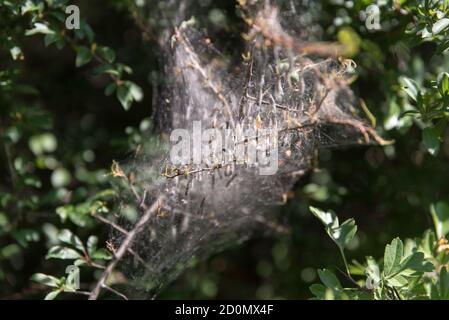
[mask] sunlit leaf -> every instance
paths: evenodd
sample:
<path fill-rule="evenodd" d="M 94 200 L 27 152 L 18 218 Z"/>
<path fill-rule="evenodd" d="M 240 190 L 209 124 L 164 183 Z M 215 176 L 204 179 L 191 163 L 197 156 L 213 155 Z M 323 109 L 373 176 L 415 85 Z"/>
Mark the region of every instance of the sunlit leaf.
<path fill-rule="evenodd" d="M 432 204 L 430 209 L 434 224 L 438 239 L 444 236 L 446 236 L 449 232 L 449 206 L 447 203 L 443 202 L 439 202 L 435 204 Z"/>
<path fill-rule="evenodd" d="M 84 252 L 85 250 L 84 246 L 80 239 L 69 230 L 67 229 L 63 229 L 59 234 L 58 238 L 63 242 L 71 245 L 80 250 Z"/>
<path fill-rule="evenodd" d="M 73 260 L 81 258 L 82 256 L 79 252 L 73 249 L 66 247 L 59 246 L 55 246 L 51 248 L 50 249 L 46 256 L 46 259 L 50 259 L 52 258 L 56 259 L 69 260 Z"/>

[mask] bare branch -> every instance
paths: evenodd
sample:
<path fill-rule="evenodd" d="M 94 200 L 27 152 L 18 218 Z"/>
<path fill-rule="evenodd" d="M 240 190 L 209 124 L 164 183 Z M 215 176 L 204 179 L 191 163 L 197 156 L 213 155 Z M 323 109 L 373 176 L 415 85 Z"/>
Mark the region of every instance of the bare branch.
<path fill-rule="evenodd" d="M 103 288 L 108 277 L 112 272 L 115 268 L 119 261 L 121 260 L 132 244 L 133 241 L 137 234 L 141 231 L 142 227 L 146 224 L 154 213 L 160 208 L 163 197 L 161 196 L 149 207 L 145 211 L 140 219 L 131 231 L 129 231 L 126 237 L 115 254 L 114 258 L 106 268 L 102 275 L 89 296 L 89 300 L 96 300 L 98 297 L 102 288 Z"/>

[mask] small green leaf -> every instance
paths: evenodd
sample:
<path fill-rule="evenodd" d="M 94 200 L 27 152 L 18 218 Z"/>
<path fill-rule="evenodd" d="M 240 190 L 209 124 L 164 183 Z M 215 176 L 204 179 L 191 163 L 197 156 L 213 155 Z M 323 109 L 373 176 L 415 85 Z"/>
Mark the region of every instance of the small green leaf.
<path fill-rule="evenodd" d="M 402 259 L 403 253 L 403 243 L 399 238 L 395 238 L 391 243 L 386 246 L 384 256 L 384 276 L 388 277 L 398 271 Z"/>
<path fill-rule="evenodd" d="M 112 255 L 108 250 L 104 249 L 100 249 L 96 251 L 91 255 L 92 260 L 93 259 L 98 260 L 108 260 L 112 259 Z"/>
<path fill-rule="evenodd" d="M 338 217 L 332 212 L 326 212 L 320 209 L 312 207 L 309 207 L 310 211 L 327 227 L 331 228 L 335 228 L 339 226 L 339 224 Z"/>
<path fill-rule="evenodd" d="M 311 293 L 315 295 L 315 297 L 319 298 L 320 299 L 325 299 L 326 287 L 321 284 L 314 284 L 310 286 L 309 289 L 311 292 Z"/>
<path fill-rule="evenodd" d="M 133 95 L 131 91 L 131 89 L 129 85 L 124 84 L 119 87 L 117 91 L 117 97 L 119 100 L 124 109 L 127 111 L 129 110 L 133 102 Z"/>
<path fill-rule="evenodd" d="M 431 230 L 427 230 L 424 234 L 419 247 L 420 252 L 424 252 L 425 258 L 432 258 L 433 256 L 435 247 L 436 239 L 435 233 Z"/>
<path fill-rule="evenodd" d="M 105 95 L 108 96 L 112 95 L 116 90 L 117 88 L 117 86 L 115 82 L 114 82 L 110 84 L 105 88 Z"/>
<path fill-rule="evenodd" d="M 82 46 L 80 47 L 78 47 L 76 51 L 77 52 L 76 61 L 76 66 L 79 67 L 80 67 L 88 63 L 92 60 L 92 54 L 90 50 L 86 47 Z"/>
<path fill-rule="evenodd" d="M 419 273 L 428 272 L 433 271 L 433 265 L 429 262 L 424 259 L 424 253 L 420 252 L 413 252 L 412 254 L 403 259 L 399 268 L 400 273 L 405 276 L 413 276 Z"/>
<path fill-rule="evenodd" d="M 84 252 L 85 250 L 84 246 L 80 239 L 69 230 L 67 229 L 65 229 L 61 231 L 58 236 L 59 240 L 65 243 L 73 245 L 76 248 Z"/>
<path fill-rule="evenodd" d="M 56 34 L 47 34 L 44 39 L 44 43 L 46 47 L 50 46 L 50 45 L 55 43 L 61 40 L 61 39 L 60 35 L 55 33 Z"/>
<path fill-rule="evenodd" d="M 96 68 L 95 68 L 93 72 L 96 74 L 100 74 L 104 73 L 113 75 L 118 77 L 120 76 L 120 72 L 117 68 L 112 65 L 102 65 Z"/>
<path fill-rule="evenodd" d="M 37 274 L 32 275 L 31 280 L 45 285 L 50 287 L 54 287 L 56 288 L 60 286 L 60 280 L 57 278 L 56 277 L 40 273 L 35 273 Z"/>
<path fill-rule="evenodd" d="M 59 290 L 56 290 L 52 291 L 45 296 L 44 300 L 53 300 L 59 295 L 61 291 Z"/>
<path fill-rule="evenodd" d="M 98 238 L 95 236 L 91 236 L 88 238 L 87 245 L 87 250 L 89 255 L 91 256 L 97 250 Z"/>
<path fill-rule="evenodd" d="M 44 9 L 44 4 L 42 3 L 36 3 L 33 1 L 26 1 L 21 5 L 20 10 L 21 15 L 24 15 L 31 12 L 37 12 L 35 13 L 42 12 Z"/>
<path fill-rule="evenodd" d="M 81 23 L 81 29 L 86 36 L 88 41 L 91 43 L 94 41 L 94 37 L 95 37 L 94 33 L 90 25 L 84 20 L 82 20 Z"/>
<path fill-rule="evenodd" d="M 434 127 L 429 127 L 422 130 L 422 141 L 423 145 L 428 152 L 433 156 L 437 155 L 440 147 L 440 138 L 438 130 Z"/>
<path fill-rule="evenodd" d="M 390 286 L 397 287 L 401 287 L 406 286 L 408 282 L 406 278 L 399 274 L 393 277 L 388 279 L 387 281 Z"/>
<path fill-rule="evenodd" d="M 56 33 L 52 30 L 46 25 L 42 23 L 35 23 L 34 26 L 34 28 L 30 30 L 27 30 L 25 33 L 26 36 L 29 36 L 37 34 L 52 34 Z"/>
<path fill-rule="evenodd" d="M 115 61 L 116 55 L 113 49 L 112 49 L 108 47 L 101 47 L 99 48 L 98 48 L 96 52 L 97 52 L 99 56 L 107 62 L 109 63 L 113 63 Z"/>
<path fill-rule="evenodd" d="M 134 83 L 130 82 L 130 90 L 134 100 L 138 102 L 142 100 L 143 98 L 143 92 L 141 88 L 137 85 Z"/>
<path fill-rule="evenodd" d="M 439 202 L 434 205 L 432 204 L 430 209 L 434 224 L 437 236 L 438 240 L 439 239 L 445 236 L 449 233 L 449 206 L 447 203 L 443 202 Z"/>
<path fill-rule="evenodd" d="M 330 271 L 326 269 L 321 269 L 323 270 L 318 270 L 318 274 L 320 279 L 322 282 L 326 287 L 334 290 L 337 291 L 342 289 L 342 287 L 338 279 L 333 272 Z"/>
<path fill-rule="evenodd" d="M 449 73 L 445 72 L 444 72 L 440 74 L 439 75 L 437 79 L 438 89 L 440 93 L 443 97 L 449 95 Z"/>
<path fill-rule="evenodd" d="M 86 260 L 82 259 L 79 259 L 75 260 L 73 264 L 76 266 L 82 266 L 87 264 Z"/>
<path fill-rule="evenodd" d="M 442 267 L 440 272 L 439 279 L 439 288 L 440 298 L 446 300 L 448 300 L 449 298 L 449 275 L 447 271 L 446 267 Z"/>
<path fill-rule="evenodd" d="M 415 101 L 417 101 L 417 98 L 420 91 L 419 88 L 419 86 L 415 80 L 406 77 L 402 77 L 401 80 L 403 84 L 403 89 L 408 95 L 410 97 Z"/>
<path fill-rule="evenodd" d="M 82 258 L 81 254 L 75 250 L 67 247 L 57 246 L 55 246 L 51 248 L 50 249 L 46 256 L 46 259 L 50 259 L 55 258 L 53 259 L 72 260 Z"/>
<path fill-rule="evenodd" d="M 432 27 L 432 33 L 435 35 L 439 34 L 442 31 L 446 29 L 449 25 L 449 18 L 443 18 L 436 22 Z"/>
<path fill-rule="evenodd" d="M 340 227 L 339 234 L 336 238 L 341 247 L 344 248 L 347 246 L 350 241 L 352 241 L 357 231 L 357 227 L 355 224 L 355 220 L 353 219 L 347 219 Z"/>
<path fill-rule="evenodd" d="M 354 219 L 349 219 L 345 221 L 342 225 L 339 225 L 339 220 L 335 213 L 331 212 L 326 212 L 314 207 L 310 207 L 311 212 L 322 222 L 325 226 L 326 231 L 331 238 L 337 245 L 342 251 L 347 245 L 354 237 L 356 233 L 357 229 Z"/>

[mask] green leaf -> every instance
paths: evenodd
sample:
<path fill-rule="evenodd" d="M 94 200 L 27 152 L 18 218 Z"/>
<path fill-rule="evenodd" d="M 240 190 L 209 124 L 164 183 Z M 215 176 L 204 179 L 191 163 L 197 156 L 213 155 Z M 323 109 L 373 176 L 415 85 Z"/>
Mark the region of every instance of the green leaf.
<path fill-rule="evenodd" d="M 92 60 L 92 53 L 87 47 L 81 46 L 76 49 L 77 54 L 76 59 L 76 66 L 79 67 L 80 67 L 88 63 Z"/>
<path fill-rule="evenodd" d="M 75 250 L 67 247 L 57 246 L 55 246 L 51 248 L 50 249 L 46 256 L 46 259 L 52 259 L 52 258 L 56 259 L 69 260 L 73 260 L 82 258 L 81 254 Z"/>
<path fill-rule="evenodd" d="M 112 65 L 102 65 L 96 68 L 95 68 L 93 72 L 96 74 L 100 74 L 104 73 L 112 75 L 119 77 L 120 76 L 120 72 L 117 68 Z"/>
<path fill-rule="evenodd" d="M 332 212 L 326 212 L 320 209 L 313 207 L 309 207 L 310 211 L 327 227 L 333 228 L 334 227 L 338 227 L 339 225 L 338 217 Z"/>
<path fill-rule="evenodd" d="M 84 20 L 82 20 L 81 23 L 81 29 L 86 36 L 88 41 L 91 43 L 94 41 L 95 34 L 90 25 Z"/>
<path fill-rule="evenodd" d="M 112 95 L 116 90 L 117 88 L 117 86 L 115 82 L 114 82 L 110 84 L 105 88 L 105 95 L 108 96 Z"/>
<path fill-rule="evenodd" d="M 67 229 L 65 229 L 61 231 L 58 236 L 59 240 L 65 243 L 73 245 L 76 248 L 84 252 L 85 250 L 84 246 L 80 239 L 69 230 Z"/>
<path fill-rule="evenodd" d="M 442 31 L 446 29 L 449 25 L 449 18 L 443 18 L 436 22 L 432 27 L 432 33 L 435 35 L 439 34 Z"/>
<path fill-rule="evenodd" d="M 55 33 L 56 34 L 47 34 L 44 39 L 44 43 L 46 47 L 50 46 L 52 44 L 56 43 L 61 40 L 61 39 L 60 35 Z"/>
<path fill-rule="evenodd" d="M 134 83 L 130 82 L 130 87 L 131 95 L 132 95 L 134 100 L 138 102 L 142 100 L 143 98 L 143 92 L 141 88 L 137 85 Z"/>
<path fill-rule="evenodd" d="M 109 63 L 113 63 L 115 61 L 116 55 L 113 49 L 112 49 L 108 47 L 102 47 L 98 48 L 97 51 L 96 51 L 100 57 Z"/>
<path fill-rule="evenodd" d="M 341 247 L 345 248 L 348 244 L 351 240 L 352 241 L 357 231 L 357 227 L 355 224 L 355 220 L 353 219 L 348 219 L 341 225 L 338 234 L 334 234 L 337 240 Z"/>
<path fill-rule="evenodd" d="M 342 251 L 347 245 L 354 237 L 356 233 L 357 229 L 354 219 L 347 219 L 340 227 L 338 218 L 335 213 L 331 212 L 326 212 L 318 208 L 310 207 L 310 210 L 325 226 L 326 231 L 331 238 L 337 245 Z"/>
<path fill-rule="evenodd" d="M 42 3 L 36 3 L 33 1 L 27 1 L 23 4 L 21 5 L 20 10 L 21 15 L 24 15 L 31 12 L 42 12 L 44 9 L 44 4 Z"/>
<path fill-rule="evenodd" d="M 112 259 L 112 254 L 107 250 L 103 248 L 96 251 L 91 255 L 91 258 L 97 260 L 108 260 Z"/>
<path fill-rule="evenodd" d="M 425 128 L 422 132 L 422 141 L 423 145 L 428 152 L 433 156 L 437 155 L 440 147 L 440 140 L 439 131 L 434 127 L 427 127 L 429 128 Z"/>
<path fill-rule="evenodd" d="M 326 291 L 326 287 L 321 284 L 312 284 L 309 288 L 312 294 L 316 295 L 314 296 L 320 299 L 324 299 L 325 297 Z"/>
<path fill-rule="evenodd" d="M 388 279 L 387 282 L 390 286 L 397 287 L 401 287 L 406 286 L 408 282 L 406 278 L 403 276 L 399 274 L 393 277 Z"/>
<path fill-rule="evenodd" d="M 447 271 L 446 267 L 442 267 L 440 271 L 439 278 L 439 289 L 440 299 L 448 300 L 449 298 L 449 275 Z"/>
<path fill-rule="evenodd" d="M 37 34 L 52 34 L 56 33 L 52 30 L 46 25 L 42 23 L 35 23 L 34 26 L 34 28 L 30 30 L 27 30 L 25 33 L 26 36 L 29 36 Z"/>
<path fill-rule="evenodd" d="M 13 243 L 0 248 L 0 257 L 8 259 L 12 259 L 12 258 L 20 256 L 22 253 L 20 246 L 15 243 Z"/>
<path fill-rule="evenodd" d="M 386 246 L 384 256 L 384 274 L 386 278 L 398 271 L 402 259 L 403 253 L 403 243 L 399 238 L 395 238 L 391 243 Z"/>
<path fill-rule="evenodd" d="M 417 101 L 418 93 L 420 92 L 419 87 L 419 86 L 415 80 L 406 77 L 402 77 L 401 80 L 401 81 L 403 84 L 403 89 L 407 94 L 410 97 L 415 101 Z"/>
<path fill-rule="evenodd" d="M 37 274 L 32 275 L 31 280 L 45 285 L 50 287 L 54 287 L 56 288 L 60 286 L 60 280 L 57 278 L 56 277 L 40 273 L 35 273 Z"/>
<path fill-rule="evenodd" d="M 341 290 L 343 288 L 342 287 L 338 279 L 333 272 L 330 271 L 326 269 L 321 269 L 323 270 L 318 270 L 318 274 L 321 281 L 326 287 L 334 290 L 335 291 Z"/>
<path fill-rule="evenodd" d="M 87 244 L 87 249 L 88 253 L 90 256 L 95 253 L 96 249 L 97 251 L 98 237 L 94 236 L 90 236 L 88 239 Z"/>
<path fill-rule="evenodd" d="M 444 72 L 440 74 L 439 75 L 437 79 L 438 89 L 440 93 L 443 97 L 449 95 L 449 73 L 445 72 Z"/>
<path fill-rule="evenodd" d="M 426 259 L 427 258 L 428 259 L 433 257 L 435 248 L 436 238 L 435 233 L 431 230 L 427 230 L 424 234 L 419 247 L 419 250 L 424 253 Z"/>
<path fill-rule="evenodd" d="M 436 232 L 437 236 L 438 239 L 443 237 L 447 235 L 449 232 L 449 206 L 447 203 L 443 202 L 439 202 L 435 204 L 437 205 L 432 204 L 430 209 Z"/>
<path fill-rule="evenodd" d="M 131 89 L 129 85 L 124 84 L 119 87 L 118 88 L 117 93 L 117 97 L 119 100 L 124 109 L 127 111 L 129 110 L 133 102 L 133 93 L 132 95 Z"/>
<path fill-rule="evenodd" d="M 433 270 L 433 265 L 429 262 L 425 260 L 424 253 L 415 251 L 410 255 L 403 259 L 399 268 L 402 275 L 408 276 L 412 276 L 418 273 L 429 272 Z"/>
<path fill-rule="evenodd" d="M 76 266 L 82 266 L 87 264 L 87 261 L 83 259 L 78 259 L 76 260 L 72 263 Z"/>
<path fill-rule="evenodd" d="M 53 300 L 59 295 L 61 291 L 59 290 L 56 290 L 52 291 L 45 296 L 44 300 Z"/>

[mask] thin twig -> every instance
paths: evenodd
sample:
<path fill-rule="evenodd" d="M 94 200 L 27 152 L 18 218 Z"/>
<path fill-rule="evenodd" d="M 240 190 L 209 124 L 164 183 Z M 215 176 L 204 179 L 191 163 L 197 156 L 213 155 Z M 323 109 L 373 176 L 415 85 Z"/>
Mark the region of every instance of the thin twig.
<path fill-rule="evenodd" d="M 125 300 L 129 300 L 129 298 L 125 295 L 114 289 L 110 287 L 105 284 L 103 284 L 102 287 L 103 288 L 119 296 Z"/>
<path fill-rule="evenodd" d="M 106 268 L 102 275 L 89 296 L 89 300 L 96 300 L 99 295 L 101 290 L 105 285 L 106 280 L 113 271 L 118 263 L 123 257 L 130 247 L 134 239 L 141 230 L 143 226 L 147 223 L 153 214 L 160 208 L 163 197 L 161 196 L 149 207 L 146 210 L 141 218 L 131 231 L 129 231 L 126 237 L 120 246 L 115 255 L 113 259 L 110 263 Z"/>
<path fill-rule="evenodd" d="M 102 215 L 93 214 L 92 216 L 103 223 L 108 225 L 125 235 L 129 234 L 128 233 L 128 231 L 124 229 L 115 223 L 101 216 Z"/>

